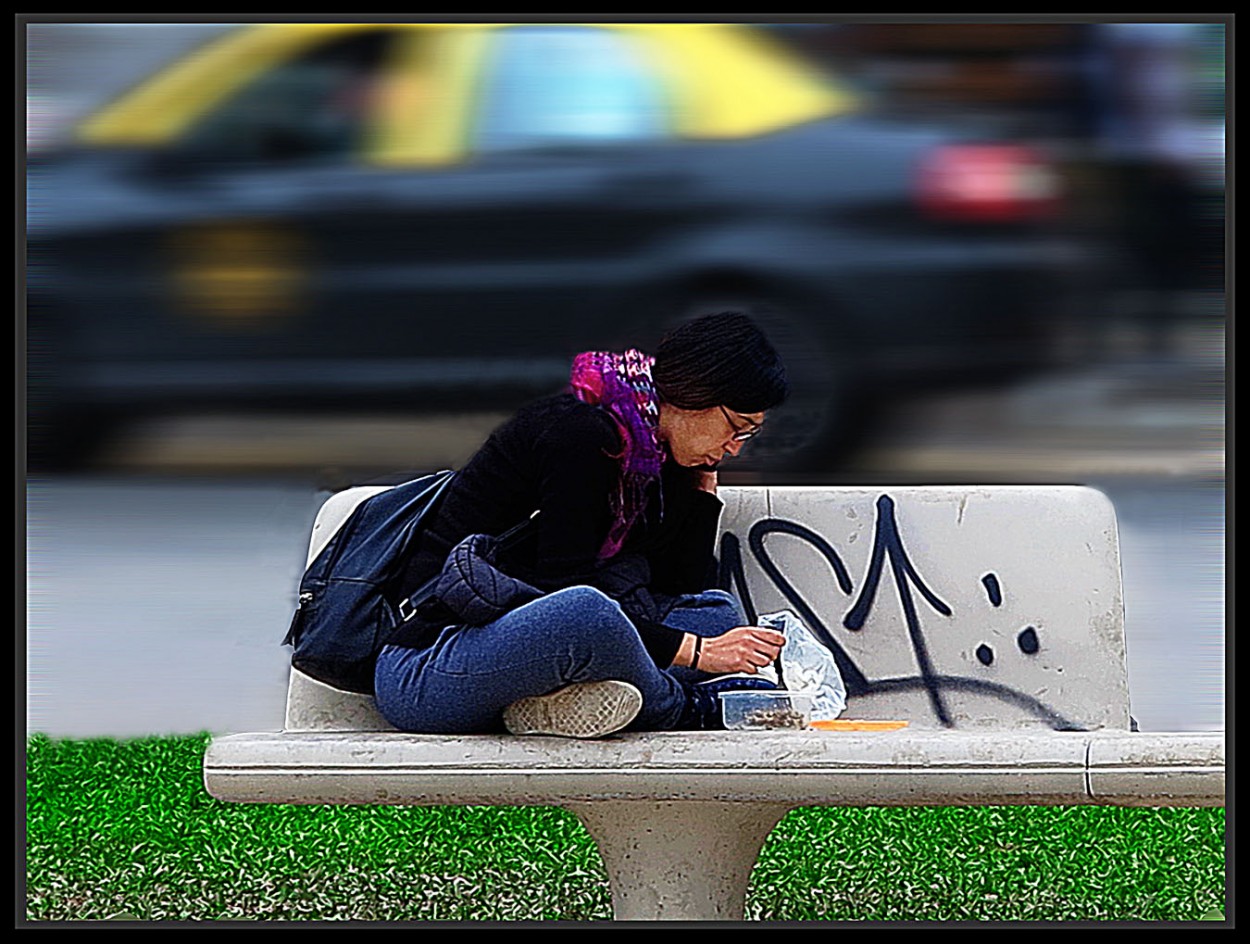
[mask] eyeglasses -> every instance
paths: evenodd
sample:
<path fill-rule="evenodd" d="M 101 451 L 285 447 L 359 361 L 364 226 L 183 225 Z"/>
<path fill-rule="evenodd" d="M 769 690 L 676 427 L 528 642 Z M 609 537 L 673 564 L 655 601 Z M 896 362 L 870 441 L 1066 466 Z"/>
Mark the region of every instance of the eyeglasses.
<path fill-rule="evenodd" d="M 752 424 L 744 428 L 736 426 L 730 414 L 723 406 L 718 406 L 730 427 L 733 431 L 732 440 L 736 442 L 745 442 L 751 439 L 760 433 L 763 427 L 761 424 Z"/>

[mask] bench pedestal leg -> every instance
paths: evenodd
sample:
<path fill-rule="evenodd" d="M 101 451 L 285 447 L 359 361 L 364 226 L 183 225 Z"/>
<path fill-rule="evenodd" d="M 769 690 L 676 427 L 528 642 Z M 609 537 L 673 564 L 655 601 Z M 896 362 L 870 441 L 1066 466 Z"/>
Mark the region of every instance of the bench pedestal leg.
<path fill-rule="evenodd" d="M 744 917 L 745 894 L 750 874 L 766 836 L 790 807 L 784 804 L 754 802 L 613 800 L 568 805 L 596 841 L 607 868 L 612 890 L 614 917 L 618 920 L 684 919 L 695 920 L 740 920 Z"/>

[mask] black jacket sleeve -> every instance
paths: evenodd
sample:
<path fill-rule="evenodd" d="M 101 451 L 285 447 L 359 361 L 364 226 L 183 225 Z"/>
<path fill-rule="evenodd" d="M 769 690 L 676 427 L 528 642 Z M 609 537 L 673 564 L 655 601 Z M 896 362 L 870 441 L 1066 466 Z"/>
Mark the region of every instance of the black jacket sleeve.
<path fill-rule="evenodd" d="M 589 410 L 568 415 L 560 425 L 541 434 L 534 445 L 539 469 L 539 513 L 527 555 L 529 567 L 519 566 L 517 575 L 541 589 L 549 591 L 575 585 L 590 585 L 618 599 L 620 583 L 614 579 L 613 560 L 598 561 L 598 553 L 612 522 L 610 497 L 619 486 L 619 462 L 620 438 L 611 419 L 601 411 Z M 631 617 L 649 654 L 660 667 L 670 666 L 685 634 L 657 622 Z"/>
<path fill-rule="evenodd" d="M 666 668 L 672 665 L 684 637 L 684 632 L 667 626 L 638 618 L 631 618 L 648 653 L 660 668 Z"/>
<path fill-rule="evenodd" d="M 668 523 L 667 540 L 652 554 L 653 588 L 661 592 L 675 595 L 702 592 L 715 584 L 715 542 L 723 505 L 719 498 L 708 492 L 695 489 L 685 497 L 683 512 L 679 519 Z"/>

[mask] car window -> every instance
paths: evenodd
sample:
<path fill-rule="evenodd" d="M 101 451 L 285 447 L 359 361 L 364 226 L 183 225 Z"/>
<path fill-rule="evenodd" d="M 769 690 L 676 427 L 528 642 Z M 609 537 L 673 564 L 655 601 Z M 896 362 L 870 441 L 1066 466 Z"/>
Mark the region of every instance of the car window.
<path fill-rule="evenodd" d="M 181 155 L 209 161 L 244 161 L 283 162 L 358 155 L 376 102 L 383 63 L 393 41 L 393 30 L 359 32 L 323 45 L 263 73 L 195 125 L 178 145 Z"/>
<path fill-rule="evenodd" d="M 514 27 L 495 31 L 482 76 L 478 114 L 472 144 L 476 151 L 498 151 L 564 143 L 605 143 L 659 138 L 667 134 L 668 122 L 661 85 L 632 38 L 603 29 L 567 27 Z"/>

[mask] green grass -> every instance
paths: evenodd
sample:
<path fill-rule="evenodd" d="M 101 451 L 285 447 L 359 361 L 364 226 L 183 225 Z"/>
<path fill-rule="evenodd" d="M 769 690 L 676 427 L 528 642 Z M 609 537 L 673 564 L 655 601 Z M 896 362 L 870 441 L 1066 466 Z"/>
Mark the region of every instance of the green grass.
<path fill-rule="evenodd" d="M 604 866 L 588 834 L 572 815 L 551 808 L 435 808 L 236 805 L 215 801 L 203 789 L 201 767 L 208 736 L 131 740 L 53 740 L 36 735 L 27 741 L 27 916 L 28 920 L 130 919 L 589 920 L 610 918 L 610 899 Z M 748 917 L 776 920 L 1198 920 L 1224 910 L 1224 810 L 1072 807 L 921 808 L 814 808 L 791 811 L 770 835 L 754 872 L 747 902 Z"/>

